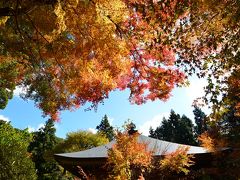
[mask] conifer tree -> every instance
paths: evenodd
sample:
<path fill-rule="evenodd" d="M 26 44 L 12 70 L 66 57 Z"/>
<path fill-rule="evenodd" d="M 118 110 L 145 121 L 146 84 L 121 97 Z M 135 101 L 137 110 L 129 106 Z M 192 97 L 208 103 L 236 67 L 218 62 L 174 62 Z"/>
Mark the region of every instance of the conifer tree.
<path fill-rule="evenodd" d="M 195 132 L 197 137 L 207 130 L 206 117 L 206 115 L 199 107 L 195 106 L 193 111 L 194 115 L 195 123 L 196 125 L 194 129 L 195 129 Z"/>
<path fill-rule="evenodd" d="M 54 147 L 57 143 L 57 137 L 55 136 L 55 132 L 56 130 L 54 126 L 54 121 L 50 118 L 45 124 L 45 126 L 41 128 L 37 131 L 33 133 L 33 139 L 30 143 L 28 147 L 28 151 L 32 154 L 32 159 L 35 164 L 35 167 L 37 171 L 38 178 L 39 180 L 46 179 L 52 179 L 56 178 L 57 175 L 59 175 L 60 171 L 58 164 L 52 159 L 50 160 L 45 157 L 48 152 L 53 150 Z"/>
<path fill-rule="evenodd" d="M 98 131 L 99 132 L 100 132 L 106 135 L 106 136 L 109 140 L 109 141 L 113 140 L 114 136 L 114 132 L 113 128 L 110 124 L 108 120 L 108 119 L 107 115 L 103 115 L 105 116 L 103 117 L 101 122 L 100 123 L 96 128 Z"/>
<path fill-rule="evenodd" d="M 160 126 L 157 127 L 155 131 L 151 131 L 150 133 L 150 137 L 173 142 L 178 143 L 184 144 L 195 145 L 196 143 L 193 132 L 193 125 L 191 120 L 184 115 L 182 117 L 178 114 L 171 110 L 169 118 L 167 119 L 164 117 L 162 122 Z"/>

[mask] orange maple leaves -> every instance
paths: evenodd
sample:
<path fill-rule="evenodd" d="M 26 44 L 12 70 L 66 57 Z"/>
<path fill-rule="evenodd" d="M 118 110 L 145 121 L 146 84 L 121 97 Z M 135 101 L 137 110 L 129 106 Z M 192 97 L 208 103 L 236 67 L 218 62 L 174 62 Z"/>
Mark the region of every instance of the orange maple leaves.
<path fill-rule="evenodd" d="M 193 155 L 188 155 L 187 153 L 189 149 L 189 147 L 182 147 L 180 146 L 176 151 L 165 156 L 160 162 L 160 169 L 162 170 L 167 172 L 165 173 L 171 173 L 175 172 L 178 173 L 182 172 L 187 175 L 188 174 L 190 170 L 187 168 L 193 165 L 194 163 L 193 159 Z"/>
<path fill-rule="evenodd" d="M 167 100 L 174 86 L 183 82 L 185 76 L 174 64 L 176 59 L 174 50 L 169 43 L 167 43 L 173 29 L 173 22 L 178 18 L 173 16 L 175 11 L 179 9 L 176 4 L 183 2 L 179 0 L 169 3 L 164 1 L 164 5 L 155 0 L 153 4 L 144 0 L 132 1 L 115 0 L 113 1 L 102 0 L 88 1 L 66 0 L 53 3 L 52 5 L 46 4 L 37 5 L 30 11 L 8 18 L 4 25 L 1 26 L 1 34 L 7 53 L 0 56 L 5 56 L 11 59 L 17 59 L 19 75 L 18 81 L 15 85 L 22 85 L 27 87 L 27 92 L 24 98 L 29 98 L 35 101 L 38 107 L 42 109 L 44 113 L 57 119 L 58 111 L 79 108 L 89 101 L 94 106 L 108 97 L 110 92 L 117 89 L 123 90 L 129 88 L 131 92 L 130 99 L 131 103 L 142 104 L 149 100 L 157 100 L 155 99 Z M 15 4 L 16 8 L 23 7 L 27 9 L 33 5 L 24 1 L 19 4 Z M 9 6 L 14 5 L 14 2 L 9 2 Z M 13 21 L 13 23 L 8 23 L 8 21 Z"/>
<path fill-rule="evenodd" d="M 118 132 L 116 136 L 116 144 L 114 144 L 112 148 L 108 151 L 108 165 L 109 165 L 113 168 L 111 173 L 110 174 L 110 178 L 119 179 L 131 179 L 135 170 L 140 170 L 140 173 L 145 170 L 149 169 L 151 167 L 152 153 L 154 152 L 149 151 L 147 148 L 147 144 L 141 143 L 139 143 L 137 139 L 138 139 L 139 134 L 135 133 L 131 135 L 130 136 L 126 130 L 125 132 L 121 133 L 122 132 Z"/>

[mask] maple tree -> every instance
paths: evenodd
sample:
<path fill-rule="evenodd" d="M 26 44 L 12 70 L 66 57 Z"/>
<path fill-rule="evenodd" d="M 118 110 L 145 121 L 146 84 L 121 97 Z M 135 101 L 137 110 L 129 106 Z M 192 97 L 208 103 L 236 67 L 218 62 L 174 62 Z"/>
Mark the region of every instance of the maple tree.
<path fill-rule="evenodd" d="M 27 99 L 32 99 L 46 114 L 57 120 L 58 111 L 66 109 L 75 109 L 89 101 L 94 107 L 108 97 L 110 92 L 117 89 L 122 90 L 129 88 L 131 93 L 129 98 L 132 103 L 142 104 L 148 100 L 167 100 L 174 86 L 184 84 L 184 79 L 193 73 L 197 73 L 199 77 L 208 77 L 209 83 L 205 92 L 211 96 L 204 101 L 209 101 L 217 107 L 223 103 L 218 101 L 218 96 L 222 91 L 226 97 L 223 101 L 229 103 L 228 99 L 232 96 L 229 90 L 235 85 L 234 81 L 239 81 L 239 77 L 234 75 L 239 73 L 239 0 L 222 0 L 218 2 L 214 0 L 162 0 L 158 1 L 152 0 L 85 0 L 81 1 L 75 0 L 43 0 L 39 1 L 12 0 L 0 2 L 0 37 L 1 41 L 0 50 L 0 69 L 8 67 L 9 71 L 1 71 L 0 105 L 3 109 L 16 86 L 23 86 L 27 92 L 21 96 Z M 240 102 L 235 102 L 237 108 Z"/>
<path fill-rule="evenodd" d="M 235 82 L 239 82 L 239 71 L 239 54 L 240 56 L 239 47 L 240 43 L 239 38 L 240 33 L 239 14 L 240 4 L 238 0 L 217 1 L 213 0 L 207 1 L 208 0 L 198 1 L 193 2 L 193 3 L 189 9 L 189 16 L 182 20 L 177 32 L 179 41 L 177 48 L 182 50 L 178 51 L 179 61 L 178 59 L 179 64 L 183 65 L 190 74 L 195 73 L 200 77 L 204 77 L 208 79 L 208 84 L 205 90 L 206 94 L 203 100 L 208 104 L 212 104 L 214 114 L 221 110 L 225 106 L 237 105 L 239 102 L 239 93 L 232 94 L 230 89 L 236 86 Z"/>
<path fill-rule="evenodd" d="M 166 174 L 170 173 L 170 174 L 174 172 L 176 173 L 180 173 L 182 172 L 187 175 L 190 171 L 188 168 L 194 164 L 193 157 L 193 155 L 188 155 L 187 153 L 189 149 L 189 147 L 182 147 L 180 146 L 175 152 L 168 154 L 161 160 L 160 161 L 160 168 L 161 170 L 166 172 Z"/>
<path fill-rule="evenodd" d="M 21 95 L 27 99 L 33 99 L 46 115 L 51 115 L 53 119 L 57 119 L 58 110 L 73 109 L 83 105 L 88 102 L 95 106 L 104 99 L 108 97 L 110 91 L 117 89 L 121 90 L 128 88 L 131 90 L 130 101 L 139 104 L 146 102 L 149 98 L 151 100 L 160 99 L 165 100 L 169 97 L 174 85 L 182 82 L 184 76 L 174 65 L 175 56 L 170 46 L 159 43 L 159 47 L 149 52 L 145 47 L 152 39 L 154 27 L 148 26 L 142 22 L 138 13 L 133 6 L 134 1 L 113 0 L 115 1 L 99 0 L 79 1 L 75 0 L 55 1 L 30 1 L 19 0 L 13 1 L 1 2 L 0 7 L 0 38 L 2 43 L 0 53 L 0 66 L 10 66 L 14 63 L 14 68 L 9 71 L 0 74 L 3 81 L 1 81 L 1 102 L 7 104 L 7 99 L 12 97 L 6 95 L 7 92 L 12 92 L 16 86 L 22 86 L 26 89 L 26 93 Z M 139 1 L 139 6 L 144 2 Z M 140 28 L 146 26 L 145 30 Z"/>
<path fill-rule="evenodd" d="M 135 133 L 130 135 L 127 130 L 123 132 L 117 132 L 117 134 L 115 138 L 116 140 L 116 144 L 114 144 L 112 148 L 108 150 L 108 158 L 107 163 L 111 168 L 112 169 L 109 176 L 110 179 L 130 179 L 134 177 L 139 179 L 139 176 L 143 176 L 144 171 L 150 170 L 152 157 L 153 152 L 147 150 L 147 144 L 141 143 L 138 142 L 138 137 L 139 135 L 136 131 Z"/>

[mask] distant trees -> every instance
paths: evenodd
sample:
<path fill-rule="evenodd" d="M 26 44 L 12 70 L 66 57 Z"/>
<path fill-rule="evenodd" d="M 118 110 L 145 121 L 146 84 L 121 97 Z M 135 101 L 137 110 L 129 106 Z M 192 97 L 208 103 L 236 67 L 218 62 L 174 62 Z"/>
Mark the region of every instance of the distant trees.
<path fill-rule="evenodd" d="M 107 115 L 103 115 L 105 116 L 103 117 L 101 122 L 100 123 L 96 128 L 100 134 L 101 133 L 102 133 L 106 135 L 106 136 L 109 140 L 109 141 L 113 140 L 114 136 L 114 130 L 112 126 L 110 125 Z"/>
<path fill-rule="evenodd" d="M 31 140 L 31 136 L 28 132 L 27 130 L 21 130 L 13 128 L 9 123 L 2 120 L 0 120 L 0 179 L 3 180 L 35 180 L 37 177 L 35 171 L 34 164 L 31 160 L 30 155 L 31 154 L 27 152 L 27 149 L 28 145 Z"/>
<path fill-rule="evenodd" d="M 196 136 L 197 137 L 201 135 L 201 134 L 207 130 L 207 117 L 206 115 L 199 107 L 195 106 L 193 111 L 194 115 L 194 118 L 196 126 L 194 128 Z"/>
<path fill-rule="evenodd" d="M 235 147 L 239 148 L 240 146 L 239 140 L 240 136 L 240 116 L 239 116 L 235 113 L 237 112 L 235 108 L 232 106 L 224 112 L 221 113 L 220 115 L 221 115 L 220 119 L 217 123 L 219 124 L 215 125 L 217 124 L 213 125 L 216 126 L 218 128 L 218 132 L 221 136 L 223 138 L 226 140 L 227 140 L 228 145 L 232 146 L 230 147 Z"/>
<path fill-rule="evenodd" d="M 150 133 L 150 137 L 173 142 L 178 143 L 193 145 L 196 145 L 196 140 L 194 137 L 194 126 L 191 120 L 184 115 L 182 117 L 178 114 L 171 110 L 170 115 L 168 119 L 164 118 L 163 119 L 162 124 L 159 126 L 154 130 L 151 127 L 149 133 Z"/>
<path fill-rule="evenodd" d="M 108 140 L 103 134 L 99 133 L 95 134 L 91 132 L 87 131 L 76 131 L 78 132 L 74 132 L 68 133 L 66 139 L 60 143 L 55 147 L 55 151 L 56 153 L 71 152 L 79 151 L 88 149 L 105 144 L 109 141 Z"/>
<path fill-rule="evenodd" d="M 55 134 L 56 130 L 54 126 L 54 121 L 50 118 L 46 123 L 44 127 L 40 128 L 37 132 L 33 132 L 33 139 L 28 146 L 28 150 L 31 154 L 32 160 L 35 164 L 35 166 L 38 177 L 39 180 L 51 180 L 66 179 L 70 179 L 74 177 L 69 174 L 63 174 L 62 169 L 54 159 L 53 154 L 57 153 L 70 152 L 79 151 L 106 144 L 109 140 L 101 133 L 94 134 L 88 131 L 80 131 L 68 133 L 66 139 L 62 139 L 58 138 Z"/>

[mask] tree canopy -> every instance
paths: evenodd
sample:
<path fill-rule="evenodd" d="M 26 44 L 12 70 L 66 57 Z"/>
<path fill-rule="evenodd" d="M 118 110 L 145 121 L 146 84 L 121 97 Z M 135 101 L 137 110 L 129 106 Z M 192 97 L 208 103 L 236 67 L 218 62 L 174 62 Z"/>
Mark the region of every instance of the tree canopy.
<path fill-rule="evenodd" d="M 131 91 L 130 102 L 140 104 L 149 99 L 153 100 L 158 99 L 167 100 L 174 85 L 183 82 L 184 74 L 174 67 L 175 56 L 170 44 L 166 44 L 168 32 L 163 28 L 170 23 L 166 17 L 175 12 L 176 19 L 183 13 L 181 9 L 185 3 L 178 7 L 174 4 L 166 4 L 166 14 L 161 11 L 161 5 L 156 2 L 151 5 L 146 1 L 132 1 L 116 0 L 112 1 L 96 0 L 79 1 L 75 0 L 53 1 L 36 1 L 12 0 L 0 3 L 1 32 L 0 67 L 9 67 L 9 71 L 1 71 L 1 101 L 3 108 L 16 86 L 22 86 L 27 90 L 23 97 L 34 100 L 43 111 L 55 118 L 59 110 L 75 108 L 90 102 L 95 106 L 104 99 L 108 97 L 110 91 L 117 89 L 123 90 L 128 87 Z M 161 34 L 162 42 L 155 43 L 157 39 L 155 34 Z M 163 23 L 161 27 L 156 23 L 160 18 Z"/>
<path fill-rule="evenodd" d="M 54 121 L 51 119 L 49 119 L 42 128 L 35 132 L 33 132 L 33 138 L 31 142 L 29 143 L 28 150 L 31 155 L 32 160 L 35 164 L 36 171 L 38 176 L 39 180 L 45 179 L 44 180 L 56 179 L 61 176 L 61 171 L 56 161 L 53 159 L 53 154 L 49 155 L 52 156 L 52 157 L 46 158 L 50 151 L 51 153 L 57 144 L 58 139 L 55 135 L 56 130 L 54 126 Z"/>
<path fill-rule="evenodd" d="M 31 136 L 28 132 L 27 130 L 21 130 L 13 128 L 9 123 L 2 120 L 0 120 L 0 170 L 1 168 L 0 175 L 0 179 L 24 180 L 33 180 L 37 179 L 36 173 L 35 171 L 34 164 L 31 160 L 30 155 L 27 150 L 28 145 L 31 140 Z"/>
<path fill-rule="evenodd" d="M 56 119 L 60 110 L 77 108 L 89 101 L 94 107 L 108 97 L 110 92 L 117 89 L 121 90 L 130 89 L 130 94 L 129 98 L 132 103 L 141 104 L 149 100 L 166 100 L 170 97 L 171 91 L 175 85 L 184 85 L 188 75 L 195 73 L 200 77 L 208 78 L 208 84 L 206 91 L 205 102 L 212 103 L 215 112 L 228 105 L 234 105 L 239 115 L 239 94 L 238 90 L 239 74 L 239 11 L 240 4 L 238 0 L 168 0 L 162 1 L 134 0 L 85 0 L 81 1 L 75 0 L 43 0 L 39 1 L 11 0 L 0 2 L 0 38 L 1 42 L 0 49 L 0 69 L 4 69 L 0 73 L 0 107 L 4 109 L 16 86 L 22 86 L 27 91 L 21 95 L 25 98 L 34 100 L 44 113 Z"/>
<path fill-rule="evenodd" d="M 194 135 L 194 127 L 192 121 L 184 115 L 182 117 L 178 114 L 171 110 L 169 118 L 167 119 L 164 117 L 162 122 L 154 131 L 151 127 L 149 132 L 151 137 L 172 142 L 191 145 L 196 145 L 196 141 Z"/>
<path fill-rule="evenodd" d="M 59 153 L 70 152 L 80 151 L 103 145 L 109 142 L 105 135 L 97 133 L 98 134 L 93 134 L 92 132 L 86 131 L 76 131 L 78 132 L 74 132 L 68 133 L 66 139 L 60 143 L 55 147 L 55 153 Z"/>

